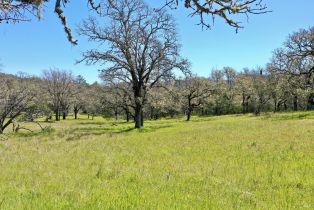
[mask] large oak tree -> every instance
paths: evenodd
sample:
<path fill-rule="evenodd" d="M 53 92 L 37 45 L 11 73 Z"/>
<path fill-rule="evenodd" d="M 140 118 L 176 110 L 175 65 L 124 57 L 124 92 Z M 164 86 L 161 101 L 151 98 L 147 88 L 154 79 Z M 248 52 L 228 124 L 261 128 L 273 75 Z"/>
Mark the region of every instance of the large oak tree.
<path fill-rule="evenodd" d="M 155 11 L 140 0 L 120 0 L 116 1 L 110 1 L 104 6 L 104 10 L 99 14 L 100 19 L 104 22 L 100 23 L 94 18 L 90 18 L 84 21 L 79 30 L 80 34 L 88 37 L 89 41 L 99 43 L 102 47 L 96 49 L 92 49 L 84 53 L 81 62 L 86 62 L 86 64 L 93 64 L 98 63 L 103 64 L 102 77 L 105 81 L 129 83 L 131 84 L 134 97 L 134 107 L 135 128 L 140 128 L 143 124 L 143 108 L 146 101 L 147 91 L 163 79 L 173 75 L 173 70 L 177 68 L 184 69 L 187 65 L 187 61 L 181 58 L 179 54 L 179 47 L 176 30 L 175 23 L 172 17 L 164 10 Z"/>

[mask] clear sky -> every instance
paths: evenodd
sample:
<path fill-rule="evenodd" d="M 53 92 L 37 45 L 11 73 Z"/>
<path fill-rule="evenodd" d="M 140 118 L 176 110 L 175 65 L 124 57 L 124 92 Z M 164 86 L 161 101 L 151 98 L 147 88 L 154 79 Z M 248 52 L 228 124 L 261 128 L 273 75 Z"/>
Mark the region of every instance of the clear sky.
<path fill-rule="evenodd" d="M 188 58 L 192 64 L 192 71 L 202 76 L 210 76 L 210 71 L 214 68 L 220 68 L 224 66 L 230 66 L 239 71 L 246 67 L 252 68 L 258 66 L 264 66 L 269 60 L 274 49 L 280 47 L 289 34 L 302 28 L 307 28 L 314 25 L 314 0 L 263 0 L 273 12 L 260 15 L 250 15 L 248 23 L 246 20 L 243 24 L 245 28 L 236 33 L 234 29 L 226 25 L 224 22 L 217 20 L 212 30 L 202 30 L 201 27 L 196 25 L 199 22 L 197 17 L 192 18 L 188 17 L 189 12 L 183 8 L 171 11 L 177 22 L 179 35 L 182 46 L 182 56 Z M 70 26 L 79 42 L 78 46 L 71 45 L 68 41 L 58 18 L 53 12 L 52 5 L 47 5 L 44 14 L 44 19 L 41 21 L 34 20 L 29 22 L 14 24 L 0 24 L 0 60 L 2 72 L 15 73 L 19 71 L 26 72 L 30 74 L 41 75 L 41 70 L 53 67 L 57 67 L 61 69 L 70 70 L 76 75 L 80 74 L 84 76 L 88 82 L 93 82 L 98 80 L 98 66 L 87 66 L 83 64 L 76 65 L 75 61 L 81 57 L 81 53 L 90 48 L 90 45 L 84 37 L 80 37 L 76 34 L 75 29 L 82 19 L 87 17 L 89 13 L 86 8 L 86 4 L 83 0 L 77 1 L 72 0 L 65 9 L 65 13 L 68 17 Z M 154 6 L 158 5 L 160 1 L 155 0 L 149 3 Z"/>

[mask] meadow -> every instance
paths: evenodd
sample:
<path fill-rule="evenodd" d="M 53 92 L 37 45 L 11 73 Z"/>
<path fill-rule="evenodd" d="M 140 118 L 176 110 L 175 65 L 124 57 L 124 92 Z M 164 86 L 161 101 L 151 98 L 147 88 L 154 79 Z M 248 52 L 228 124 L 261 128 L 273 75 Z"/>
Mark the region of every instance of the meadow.
<path fill-rule="evenodd" d="M 27 131 L 15 134 L 9 132 L 5 133 L 7 140 L 0 140 L 0 209 L 314 209 L 314 112 L 297 112 L 293 113 L 275 114 L 269 113 L 258 117 L 251 115 L 234 115 L 214 117 L 199 117 L 193 116 L 190 122 L 186 122 L 183 118 L 146 121 L 144 128 L 135 130 L 132 123 L 105 119 L 100 116 L 91 121 L 82 115 L 79 120 L 69 119 L 64 121 L 48 123 L 52 127 L 44 132 L 36 131 L 32 133 Z"/>

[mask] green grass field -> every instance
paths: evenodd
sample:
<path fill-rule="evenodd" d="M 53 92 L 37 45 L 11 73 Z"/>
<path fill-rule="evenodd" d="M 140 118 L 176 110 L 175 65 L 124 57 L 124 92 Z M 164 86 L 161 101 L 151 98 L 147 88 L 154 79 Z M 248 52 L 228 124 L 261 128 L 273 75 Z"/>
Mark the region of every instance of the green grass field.
<path fill-rule="evenodd" d="M 143 129 L 133 130 L 133 124 L 106 120 L 99 117 L 94 120 L 69 120 L 51 123 L 52 129 L 43 133 L 37 132 L 31 133 L 25 132 L 18 134 L 7 133 L 8 140 L 0 141 L 0 209 L 314 209 L 314 112 L 302 113 L 268 114 L 258 117 L 250 116 L 192 117 L 192 122 L 186 122 L 182 119 L 166 119 L 155 121 L 147 121 Z"/>

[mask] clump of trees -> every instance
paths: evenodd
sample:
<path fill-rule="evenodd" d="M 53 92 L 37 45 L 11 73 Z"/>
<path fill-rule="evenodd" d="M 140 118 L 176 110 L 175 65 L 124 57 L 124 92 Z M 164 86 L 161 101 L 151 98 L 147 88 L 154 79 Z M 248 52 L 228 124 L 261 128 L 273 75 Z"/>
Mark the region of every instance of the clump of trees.
<path fill-rule="evenodd" d="M 0 73 L 0 134 L 12 124 L 14 132 L 27 128 L 22 127 L 22 122 L 35 122 L 42 130 L 46 129 L 37 120 L 38 118 L 42 118 L 46 121 L 51 120 L 54 114 L 56 121 L 59 121 L 62 116 L 62 119 L 66 119 L 67 115 L 73 110 L 73 114 L 76 120 L 80 111 L 93 116 L 96 114 L 102 114 L 102 105 L 100 96 L 101 94 L 101 87 L 97 83 L 91 85 L 87 84 L 84 78 L 80 76 L 76 78 L 68 71 L 57 69 L 56 68 L 43 71 L 42 77 L 31 76 L 24 74 L 12 75 Z"/>
<path fill-rule="evenodd" d="M 207 101 L 209 98 L 210 94 L 212 91 L 212 86 L 209 80 L 207 80 L 203 78 L 199 78 L 195 76 L 188 76 L 182 80 L 177 80 L 176 88 L 178 89 L 179 97 L 181 99 L 182 107 L 187 117 L 187 121 L 189 121 L 191 116 L 192 112 L 196 109 L 207 103 Z"/>
<path fill-rule="evenodd" d="M 72 73 L 70 72 L 55 69 L 51 69 L 49 70 L 44 70 L 43 73 L 43 87 L 48 94 L 49 101 L 53 111 L 54 111 L 56 121 L 60 121 L 60 117 L 62 114 L 62 118 L 65 119 L 69 109 L 70 103 L 68 102 L 70 102 L 69 98 L 72 98 L 75 94 L 74 83 Z M 77 103 L 75 103 L 75 107 L 77 107 Z"/>
<path fill-rule="evenodd" d="M 287 40 L 281 48 L 275 50 L 271 62 L 268 66 L 270 72 L 278 77 L 278 86 L 286 86 L 284 92 L 281 92 L 280 95 L 291 95 L 293 99 L 294 110 L 298 110 L 299 108 L 304 109 L 305 105 L 309 109 L 313 107 L 314 103 L 313 102 L 314 93 L 313 89 L 314 83 L 314 27 L 307 29 L 303 29 L 290 35 Z M 287 82 L 282 85 L 283 79 Z M 304 103 L 304 98 L 306 99 Z"/>

